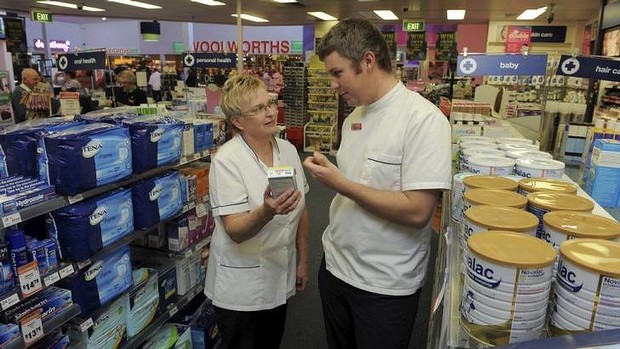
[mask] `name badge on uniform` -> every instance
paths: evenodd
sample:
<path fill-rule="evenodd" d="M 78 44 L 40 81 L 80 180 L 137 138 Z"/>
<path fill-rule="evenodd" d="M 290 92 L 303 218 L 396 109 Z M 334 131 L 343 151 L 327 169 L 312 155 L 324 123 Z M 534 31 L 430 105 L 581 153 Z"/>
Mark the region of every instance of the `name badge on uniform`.
<path fill-rule="evenodd" d="M 355 131 L 356 130 L 362 130 L 362 123 L 352 123 L 351 126 L 351 130 Z"/>

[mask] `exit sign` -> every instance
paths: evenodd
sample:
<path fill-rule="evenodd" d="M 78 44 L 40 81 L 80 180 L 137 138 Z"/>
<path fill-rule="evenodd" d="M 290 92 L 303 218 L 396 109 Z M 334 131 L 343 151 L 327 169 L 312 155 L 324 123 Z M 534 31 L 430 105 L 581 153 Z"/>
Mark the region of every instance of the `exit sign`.
<path fill-rule="evenodd" d="M 404 19 L 403 22 L 403 31 L 410 32 L 418 32 L 423 31 L 425 30 L 424 25 L 424 20 L 410 20 Z"/>
<path fill-rule="evenodd" d="M 52 14 L 46 11 L 38 10 L 31 10 L 31 18 L 33 21 L 46 22 L 52 22 Z"/>

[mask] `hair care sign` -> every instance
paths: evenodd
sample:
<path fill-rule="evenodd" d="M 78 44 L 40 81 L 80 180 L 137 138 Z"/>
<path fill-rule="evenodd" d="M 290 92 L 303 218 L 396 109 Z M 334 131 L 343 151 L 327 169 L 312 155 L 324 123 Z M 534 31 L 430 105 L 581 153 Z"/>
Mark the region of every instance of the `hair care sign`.
<path fill-rule="evenodd" d="M 523 48 L 527 48 L 530 44 L 532 31 L 531 27 L 527 26 L 506 26 L 507 29 L 505 45 L 505 53 L 521 53 Z"/>

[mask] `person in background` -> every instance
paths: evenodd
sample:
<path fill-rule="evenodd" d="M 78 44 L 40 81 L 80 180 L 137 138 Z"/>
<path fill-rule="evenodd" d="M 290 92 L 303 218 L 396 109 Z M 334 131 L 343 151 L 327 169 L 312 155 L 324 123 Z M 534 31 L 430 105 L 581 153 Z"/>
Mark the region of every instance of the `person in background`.
<path fill-rule="evenodd" d="M 154 67 L 148 81 L 148 85 L 149 85 L 151 90 L 153 99 L 156 103 L 160 101 L 161 101 L 161 73 L 160 73 L 158 68 Z"/>
<path fill-rule="evenodd" d="M 268 91 L 274 93 L 279 94 L 282 89 L 284 85 L 283 78 L 281 74 L 274 68 L 272 68 L 269 72 L 269 80 Z"/>
<path fill-rule="evenodd" d="M 185 81 L 185 85 L 188 87 L 197 87 L 198 85 L 198 77 L 197 70 L 193 68 L 190 68 L 188 72 L 187 77 Z"/>
<path fill-rule="evenodd" d="M 31 119 L 44 118 L 57 113 L 59 109 L 60 105 L 59 101 L 51 97 L 53 93 L 49 88 L 48 83 L 41 80 L 41 76 L 37 70 L 30 68 L 24 68 L 21 73 L 21 84 L 16 86 L 11 96 L 11 103 L 14 115 L 14 121 L 16 124 Z"/>
<path fill-rule="evenodd" d="M 84 89 L 81 88 L 81 86 L 77 80 L 71 80 L 62 85 L 61 91 L 72 92 L 78 92 L 79 94 L 80 113 L 84 114 L 89 112 L 95 110 L 99 109 L 98 102 L 91 99 L 91 97 L 85 93 Z"/>
<path fill-rule="evenodd" d="M 395 78 L 387 45 L 380 31 L 369 21 L 361 19 L 345 19 L 333 27 L 322 39 L 317 51 L 331 78 L 331 85 L 348 104 L 356 107 L 343 123 L 341 144 L 337 154 L 337 166 L 317 151 L 303 162 L 311 177 L 337 192 L 330 206 L 330 220 L 322 238 L 324 255 L 318 279 L 329 349 L 342 348 L 408 348 L 417 310 L 420 291 L 425 279 L 430 252 L 431 222 L 440 191 L 451 189 L 451 132 L 449 122 L 435 106 L 418 94 L 409 90 Z"/>
<path fill-rule="evenodd" d="M 308 241 L 309 221 L 305 201 L 305 194 L 308 189 L 302 165 L 295 147 L 287 141 L 274 137 L 277 129 L 275 102 L 270 96 L 261 80 L 255 77 L 238 74 L 230 78 L 225 84 L 220 105 L 228 121 L 236 131 L 236 135 L 219 148 L 212 161 L 209 174 L 211 207 L 216 221 L 215 230 L 212 238 L 205 284 L 205 294 L 213 301 L 218 327 L 222 337 L 221 349 L 278 349 L 282 338 L 286 319 L 287 299 L 299 291 L 305 290 L 308 278 Z M 292 166 L 295 170 L 296 188 L 288 188 L 278 196 L 274 195 L 268 181 L 267 170 L 274 166 Z"/>
<path fill-rule="evenodd" d="M 121 85 L 122 89 L 121 93 L 117 96 L 115 102 L 116 106 L 126 105 L 129 106 L 138 106 L 141 104 L 147 104 L 147 96 L 145 92 L 139 88 L 136 84 L 136 75 L 129 69 L 127 69 L 122 71 L 116 76 L 116 80 L 119 85 Z"/>

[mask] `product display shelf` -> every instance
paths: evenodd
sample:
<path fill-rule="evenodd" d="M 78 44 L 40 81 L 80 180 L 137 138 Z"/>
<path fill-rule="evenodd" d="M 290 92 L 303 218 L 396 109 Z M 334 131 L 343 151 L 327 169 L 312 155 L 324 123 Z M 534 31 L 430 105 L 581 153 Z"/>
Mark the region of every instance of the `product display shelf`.
<path fill-rule="evenodd" d="M 306 69 L 303 63 L 299 63 L 299 65 L 285 66 L 283 68 L 284 88 L 282 92 L 282 99 L 284 103 L 285 112 L 284 119 L 284 123 L 286 127 L 303 127 L 308 120 L 307 109 L 307 85 L 306 80 L 307 74 Z"/>
<path fill-rule="evenodd" d="M 211 155 L 211 150 L 206 150 L 202 152 L 182 157 L 178 163 L 164 166 L 153 169 L 140 174 L 134 175 L 128 179 L 95 188 L 73 196 L 58 196 L 42 203 L 27 207 L 23 209 L 0 216 L 0 229 L 9 227 L 33 218 L 84 200 L 136 182 L 146 178 L 151 177 L 164 172 L 200 159 L 206 158 Z"/>
<path fill-rule="evenodd" d="M 323 63 L 313 57 L 310 61 L 310 65 L 308 69 L 308 108 L 309 120 L 304 127 L 304 136 L 303 149 L 307 152 L 320 151 L 334 155 L 337 149 L 338 135 L 338 123 L 339 105 L 337 92 L 331 88 L 331 80 Z"/>
<path fill-rule="evenodd" d="M 461 292 L 460 273 L 462 257 L 458 240 L 460 226 L 458 222 L 452 220 L 449 207 L 451 207 L 449 194 L 444 193 L 442 200 L 442 207 L 447 207 L 442 212 L 441 223 L 442 235 L 439 239 L 438 253 L 435 266 L 436 273 L 433 291 L 433 298 L 428 337 L 429 348 L 487 348 L 491 346 L 479 342 L 468 335 L 460 323 L 460 310 Z M 598 345 L 608 343 L 620 344 L 620 330 L 611 330 L 588 333 L 580 336 L 586 336 L 590 342 Z M 572 336 L 561 336 L 513 344 L 506 347 L 513 348 L 534 348 L 547 349 L 552 348 L 545 345 L 545 341 L 576 344 Z M 595 202 L 592 213 L 615 220 L 613 216 Z M 573 183 L 578 188 L 577 195 L 593 200 L 586 192 L 567 176 L 563 175 L 563 180 Z M 580 346 L 559 346 L 556 348 L 580 348 Z"/>
<path fill-rule="evenodd" d="M 201 251 L 205 247 L 210 244 L 212 236 L 204 237 L 193 245 L 182 251 L 178 251 L 178 252 L 153 248 L 149 247 L 139 246 L 132 246 L 132 248 L 146 252 L 152 253 L 156 258 L 168 258 L 177 259 L 188 258 Z"/>
<path fill-rule="evenodd" d="M 20 349 L 32 347 L 34 345 L 42 338 L 58 329 L 66 323 L 80 314 L 81 311 L 79 305 L 74 304 L 52 319 L 42 323 L 42 327 L 33 326 L 31 334 L 35 337 L 31 340 L 26 345 L 25 338 L 21 338 L 5 346 L 2 346 L 3 349 Z"/>
<path fill-rule="evenodd" d="M 177 301 L 171 304 L 160 312 L 160 316 L 155 318 L 146 328 L 135 336 L 128 339 L 128 341 L 121 345 L 120 348 L 125 349 L 138 348 L 143 342 L 152 337 L 155 332 L 182 309 L 193 299 L 203 291 L 204 284 L 200 283 L 183 296 L 178 297 Z"/>

